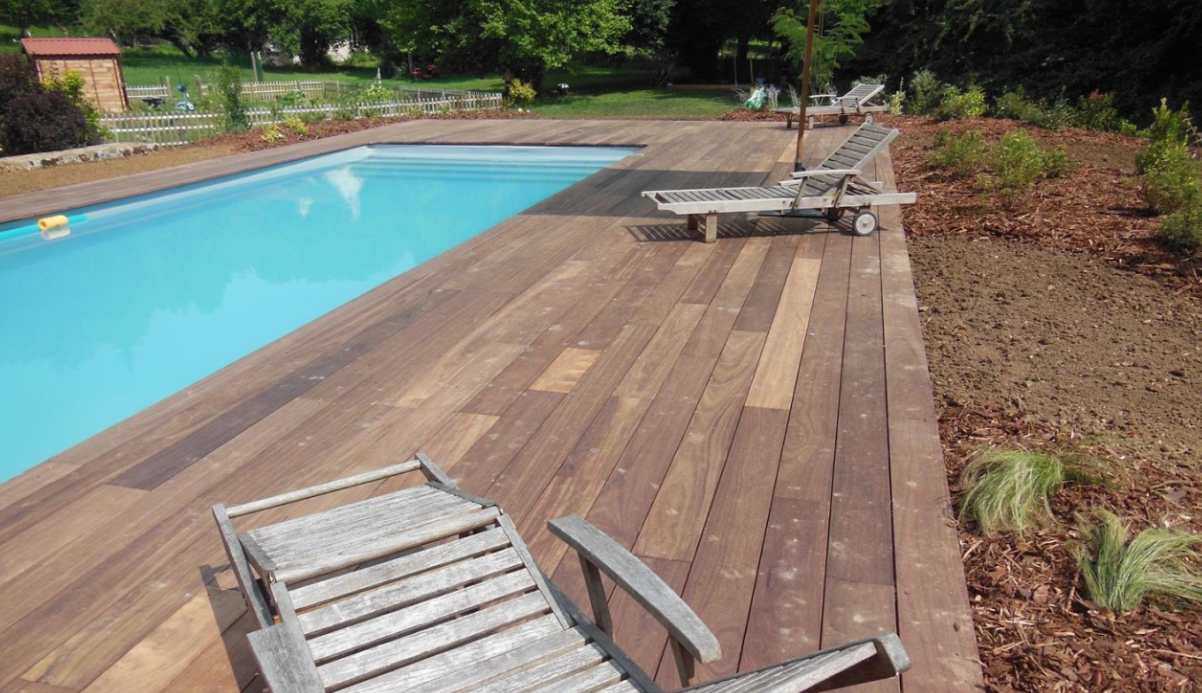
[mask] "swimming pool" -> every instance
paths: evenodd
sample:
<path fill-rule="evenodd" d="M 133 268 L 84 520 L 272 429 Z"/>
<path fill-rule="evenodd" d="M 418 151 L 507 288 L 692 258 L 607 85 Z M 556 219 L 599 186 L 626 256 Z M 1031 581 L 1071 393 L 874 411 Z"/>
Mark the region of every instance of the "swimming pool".
<path fill-rule="evenodd" d="M 30 223 L 0 225 L 0 404 L 0 482 L 5 480 L 154 403 L 285 334 L 630 154 L 632 149 L 605 147 L 480 147 L 437 145 L 385 145 L 361 147 L 267 169 L 70 212 L 70 236 L 46 241 Z"/>

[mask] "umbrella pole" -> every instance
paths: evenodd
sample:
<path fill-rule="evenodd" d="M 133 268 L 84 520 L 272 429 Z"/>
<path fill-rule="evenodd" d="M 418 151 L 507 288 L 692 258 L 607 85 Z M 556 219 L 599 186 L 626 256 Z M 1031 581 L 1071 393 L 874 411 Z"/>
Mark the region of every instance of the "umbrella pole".
<path fill-rule="evenodd" d="M 814 33 L 820 6 L 822 0 L 810 0 L 807 23 L 806 42 L 802 68 L 797 139 L 793 170 L 798 171 L 803 170 L 803 143 L 807 125 L 807 107 L 810 98 Z"/>

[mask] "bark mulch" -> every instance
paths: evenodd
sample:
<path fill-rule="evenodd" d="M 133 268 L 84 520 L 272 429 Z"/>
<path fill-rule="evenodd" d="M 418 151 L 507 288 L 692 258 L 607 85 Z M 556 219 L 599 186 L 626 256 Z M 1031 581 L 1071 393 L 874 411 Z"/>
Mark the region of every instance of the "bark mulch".
<path fill-rule="evenodd" d="M 903 212 L 937 401 L 950 489 L 958 500 L 962 467 L 984 445 L 1081 451 L 1108 462 L 1112 477 L 1108 486 L 1068 486 L 1051 500 L 1055 521 L 1024 536 L 983 537 L 965 522 L 959 528 L 966 576 L 988 691 L 1202 691 L 1202 608 L 1153 602 L 1121 615 L 1096 606 L 1083 591 L 1074 553 L 1081 539 L 1079 524 L 1094 508 L 1108 508 L 1123 517 L 1133 531 L 1164 525 L 1202 533 L 1202 339 L 1202 305 L 1197 262 L 1170 254 L 1155 242 L 1156 220 L 1145 212 L 1132 162 L 1141 142 L 1117 135 L 1075 130 L 1050 132 L 1024 127 L 1046 146 L 1064 146 L 1078 166 L 1066 180 L 1045 182 L 1020 208 L 1005 208 L 967 181 L 950 179 L 927 164 L 931 144 L 938 130 L 980 129 L 990 141 L 1021 125 L 992 119 L 945 123 L 922 118 L 883 118 L 904 130 L 892 148 L 898 188 L 918 192 L 920 201 Z"/>

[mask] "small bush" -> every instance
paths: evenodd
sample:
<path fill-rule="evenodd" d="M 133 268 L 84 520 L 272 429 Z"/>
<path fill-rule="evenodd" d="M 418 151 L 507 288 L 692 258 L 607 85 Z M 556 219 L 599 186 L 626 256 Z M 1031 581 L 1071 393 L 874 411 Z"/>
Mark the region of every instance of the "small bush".
<path fill-rule="evenodd" d="M 887 99 L 889 113 L 896 116 L 901 115 L 905 112 L 905 108 L 906 92 L 899 90 L 888 94 Z"/>
<path fill-rule="evenodd" d="M 1045 175 L 1044 152 L 1037 142 L 1025 131 L 1017 130 L 1003 136 L 994 149 L 992 160 L 992 175 L 983 180 L 984 187 L 995 192 L 1007 203 L 1013 202 L 1018 196 L 1027 192 L 1032 188 L 1039 178 Z"/>
<path fill-rule="evenodd" d="M 1149 207 L 1159 214 L 1170 214 L 1187 206 L 1202 202 L 1202 179 L 1198 163 L 1192 159 L 1188 147 L 1181 143 L 1151 143 L 1142 153 L 1148 153 L 1144 161 L 1145 170 L 1143 178 L 1142 190 Z"/>
<path fill-rule="evenodd" d="M 1079 98 L 1077 105 L 1077 124 L 1083 127 L 1095 130 L 1110 131 L 1119 131 L 1122 121 L 1117 109 L 1114 105 L 1114 94 L 1104 93 L 1095 90 L 1085 97 Z"/>
<path fill-rule="evenodd" d="M 515 78 L 508 83 L 506 89 L 509 99 L 516 104 L 526 104 L 532 102 L 538 94 L 532 85 Z"/>
<path fill-rule="evenodd" d="M 1043 175 L 1048 178 L 1063 178 L 1068 176 L 1072 172 L 1074 165 L 1068 155 L 1067 151 L 1062 145 L 1053 149 L 1045 149 L 1043 152 Z"/>
<path fill-rule="evenodd" d="M 1156 528 L 1145 529 L 1129 540 L 1129 529 L 1120 518 L 1104 509 L 1093 512 L 1095 523 L 1081 528 L 1085 544 L 1077 549 L 1077 559 L 1087 592 L 1093 601 L 1103 607 L 1122 612 L 1138 608 L 1148 597 L 1164 599 L 1171 602 L 1202 603 L 1202 575 L 1199 571 L 1201 556 L 1197 548 L 1202 545 L 1202 535 L 1170 529 Z"/>
<path fill-rule="evenodd" d="M 237 68 L 228 64 L 223 66 L 217 71 L 216 80 L 216 86 L 220 101 L 223 114 L 223 124 L 226 131 L 231 132 L 241 132 L 248 129 L 250 122 L 243 99 L 241 75 Z"/>
<path fill-rule="evenodd" d="M 961 477 L 965 492 L 961 500 L 961 516 L 973 519 L 983 534 L 992 535 L 1007 531 L 1021 534 L 1033 527 L 1042 525 L 1052 519 L 1049 498 L 1067 483 L 1099 483 L 1103 478 L 1100 465 L 1094 460 L 1076 455 L 1056 455 L 1019 449 L 991 448 L 978 453 L 965 469 Z"/>
<path fill-rule="evenodd" d="M 289 115 L 283 119 L 282 127 L 292 132 L 297 135 L 302 137 L 307 135 L 309 131 L 308 126 L 301 118 L 294 115 Z"/>
<path fill-rule="evenodd" d="M 39 83 L 32 67 L 24 57 L 18 54 L 0 55 L 0 153 L 11 155 L 57 150 L 94 144 L 99 140 L 101 133 L 95 111 L 82 97 L 82 82 L 76 74 L 49 86 Z"/>
<path fill-rule="evenodd" d="M 362 92 L 362 100 L 370 102 L 381 102 L 390 100 L 394 95 L 392 90 L 381 82 L 375 81 Z"/>
<path fill-rule="evenodd" d="M 974 85 L 962 90 L 954 86 L 947 87 L 938 108 L 938 114 L 941 119 L 957 119 L 982 117 L 986 112 L 986 97 L 984 91 L 979 87 Z"/>
<path fill-rule="evenodd" d="M 982 170 L 988 151 L 988 147 L 982 133 L 977 130 L 971 130 L 958 134 L 954 134 L 942 131 L 937 134 L 934 144 L 934 148 L 930 156 L 930 163 L 939 168 L 947 170 L 956 177 L 965 178 L 974 176 Z"/>
<path fill-rule="evenodd" d="M 1202 203 L 1195 202 L 1180 209 L 1164 217 L 1158 230 L 1159 238 L 1165 245 L 1174 250 L 1191 253 L 1199 251 L 1202 247 Z"/>
<path fill-rule="evenodd" d="M 946 85 L 938 79 L 932 71 L 924 69 L 915 72 L 911 79 L 907 111 L 912 114 L 927 115 L 934 113 L 938 108 L 942 100 Z"/>
<path fill-rule="evenodd" d="M 308 100 L 305 93 L 299 90 L 295 90 L 281 95 L 276 99 L 274 103 L 283 108 L 302 106 L 306 104 Z"/>
<path fill-rule="evenodd" d="M 286 136 L 277 125 L 272 124 L 264 127 L 260 135 L 260 139 L 266 143 L 275 143 L 280 142 L 286 139 Z"/>

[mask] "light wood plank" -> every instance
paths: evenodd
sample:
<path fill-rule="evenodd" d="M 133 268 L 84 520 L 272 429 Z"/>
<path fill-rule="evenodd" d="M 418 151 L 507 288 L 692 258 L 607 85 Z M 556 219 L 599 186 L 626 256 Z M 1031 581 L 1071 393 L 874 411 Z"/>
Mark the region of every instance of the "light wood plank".
<path fill-rule="evenodd" d="M 556 358 L 530 386 L 530 389 L 535 390 L 565 393 L 571 392 L 579 381 L 596 360 L 601 352 L 595 350 L 570 347 L 563 350 Z"/>

